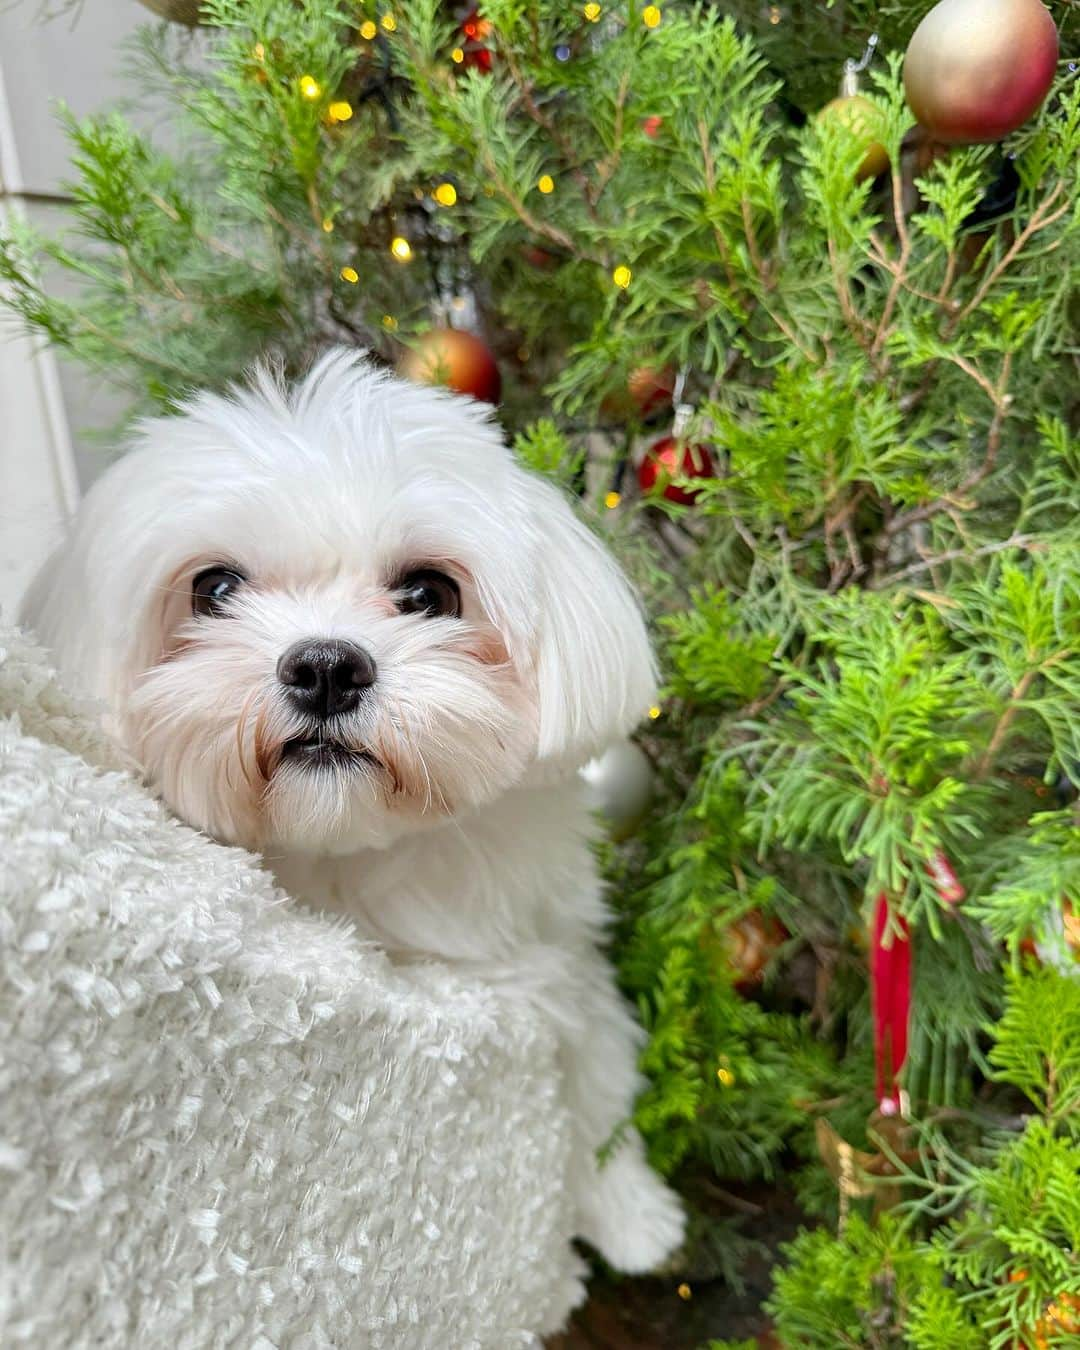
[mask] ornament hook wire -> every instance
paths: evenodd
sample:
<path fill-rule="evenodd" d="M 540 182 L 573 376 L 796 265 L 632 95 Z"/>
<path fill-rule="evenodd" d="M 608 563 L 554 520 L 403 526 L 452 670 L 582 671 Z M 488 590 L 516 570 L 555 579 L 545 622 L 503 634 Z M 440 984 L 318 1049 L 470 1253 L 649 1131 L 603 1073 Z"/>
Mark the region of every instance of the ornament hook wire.
<path fill-rule="evenodd" d="M 689 365 L 683 365 L 677 373 L 672 394 L 672 401 L 674 408 L 672 435 L 677 440 L 681 439 L 686 430 L 694 410 L 692 405 L 683 401 L 684 391 L 689 372 Z"/>
<path fill-rule="evenodd" d="M 879 41 L 878 33 L 872 33 L 869 37 L 865 48 L 859 60 L 849 58 L 844 61 L 841 89 L 842 96 L 850 97 L 857 93 L 859 88 L 859 77 L 870 65 L 874 57 Z"/>

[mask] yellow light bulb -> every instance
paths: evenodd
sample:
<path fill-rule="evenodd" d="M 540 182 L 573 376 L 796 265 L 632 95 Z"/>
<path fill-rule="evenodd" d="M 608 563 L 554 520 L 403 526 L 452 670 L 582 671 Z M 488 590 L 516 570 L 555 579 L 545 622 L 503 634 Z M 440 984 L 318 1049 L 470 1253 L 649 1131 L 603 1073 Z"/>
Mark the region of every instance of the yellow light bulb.
<path fill-rule="evenodd" d="M 413 255 L 412 249 L 408 240 L 401 236 L 395 236 L 390 245 L 390 250 L 392 254 L 398 261 L 405 262 L 410 261 Z"/>
<path fill-rule="evenodd" d="M 444 207 L 452 207 L 457 201 L 457 193 L 454 185 L 448 182 L 443 182 L 437 186 L 433 194 L 437 202 Z"/>
<path fill-rule="evenodd" d="M 394 316 L 389 314 L 384 314 L 381 321 L 384 328 L 390 331 L 395 331 L 398 326 L 398 322 Z"/>
<path fill-rule="evenodd" d="M 380 21 L 382 28 L 389 33 L 396 31 L 397 25 L 395 17 L 392 13 L 387 13 L 382 16 Z"/>
<path fill-rule="evenodd" d="M 325 217 L 322 222 L 322 228 L 325 233 L 331 233 L 334 229 L 334 221 L 329 217 Z"/>
<path fill-rule="evenodd" d="M 464 50 L 460 47 L 455 47 L 451 53 L 451 58 L 454 63 L 461 64 L 464 60 L 465 55 Z"/>
<path fill-rule="evenodd" d="M 605 495 L 604 504 L 607 509 L 612 510 L 618 507 L 621 501 L 621 495 L 619 492 L 612 490 Z"/>
<path fill-rule="evenodd" d="M 365 40 L 370 41 L 376 38 L 378 31 L 377 26 L 372 20 L 366 20 L 361 25 L 359 29 L 360 36 Z"/>
<path fill-rule="evenodd" d="M 256 60 L 263 61 L 265 57 L 265 46 L 261 41 L 255 44 L 253 50 L 253 54 Z"/>
<path fill-rule="evenodd" d="M 592 0 L 591 2 L 584 5 L 583 12 L 585 18 L 590 22 L 597 22 L 602 13 L 602 6 Z"/>
<path fill-rule="evenodd" d="M 648 5 L 642 12 L 642 19 L 646 27 L 650 29 L 655 29 L 661 23 L 662 15 L 660 8 L 655 5 Z"/>
<path fill-rule="evenodd" d="M 628 288 L 632 279 L 632 271 L 627 265 L 619 265 L 614 270 L 612 274 L 612 280 L 617 287 L 624 290 Z"/>
<path fill-rule="evenodd" d="M 303 97 L 312 101 L 318 99 L 321 93 L 321 88 L 317 81 L 310 74 L 306 74 L 301 77 L 299 84 L 300 91 Z"/>
<path fill-rule="evenodd" d="M 341 100 L 331 103 L 328 109 L 328 115 L 331 121 L 336 122 L 345 122 L 352 118 L 353 114 L 352 106 L 346 101 Z"/>
<path fill-rule="evenodd" d="M 684 1282 L 678 1286 L 677 1291 L 679 1298 L 685 1301 L 689 1301 L 692 1297 L 692 1290 L 689 1284 Z"/>
<path fill-rule="evenodd" d="M 343 266 L 340 271 L 340 276 L 342 280 L 350 284 L 357 284 L 359 280 L 358 272 L 352 266 Z"/>
<path fill-rule="evenodd" d="M 782 13 L 778 5 L 771 5 L 769 13 L 769 20 L 771 25 L 775 26 L 780 24 L 782 20 Z"/>
<path fill-rule="evenodd" d="M 662 709 L 657 705 L 652 705 L 648 711 L 648 715 L 651 720 L 657 720 L 662 714 Z"/>
<path fill-rule="evenodd" d="M 729 1069 L 722 1067 L 717 1070 L 717 1077 L 720 1083 L 725 1087 L 731 1087 L 735 1081 L 735 1076 Z"/>
<path fill-rule="evenodd" d="M 551 175 L 545 174 L 538 179 L 537 188 L 541 193 L 547 195 L 552 193 L 555 188 L 554 180 Z"/>

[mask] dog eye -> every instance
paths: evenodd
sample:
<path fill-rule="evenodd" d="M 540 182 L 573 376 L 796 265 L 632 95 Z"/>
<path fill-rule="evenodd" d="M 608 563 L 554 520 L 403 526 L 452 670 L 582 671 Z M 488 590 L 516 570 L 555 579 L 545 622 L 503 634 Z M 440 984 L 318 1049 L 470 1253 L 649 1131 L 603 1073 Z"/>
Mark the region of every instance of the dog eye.
<path fill-rule="evenodd" d="M 192 593 L 192 611 L 197 616 L 220 617 L 227 612 L 226 600 L 244 583 L 245 578 L 235 571 L 220 567 L 214 567 L 200 572 L 194 579 Z"/>
<path fill-rule="evenodd" d="M 402 613 L 415 613 L 441 617 L 459 617 L 461 610 L 460 593 L 457 583 L 445 574 L 433 569 L 421 569 L 406 575 L 400 583 L 398 605 Z"/>

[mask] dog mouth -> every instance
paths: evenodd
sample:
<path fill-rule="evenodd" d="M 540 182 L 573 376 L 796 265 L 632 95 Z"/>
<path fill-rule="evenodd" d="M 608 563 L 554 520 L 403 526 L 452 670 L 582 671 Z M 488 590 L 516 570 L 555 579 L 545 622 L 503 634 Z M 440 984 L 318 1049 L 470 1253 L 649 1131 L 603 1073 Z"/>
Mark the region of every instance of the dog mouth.
<path fill-rule="evenodd" d="M 305 737 L 294 737 L 284 743 L 281 753 L 281 763 L 294 763 L 302 768 L 313 769 L 379 767 L 379 760 L 367 750 L 351 747 L 331 737 L 313 735 Z"/>

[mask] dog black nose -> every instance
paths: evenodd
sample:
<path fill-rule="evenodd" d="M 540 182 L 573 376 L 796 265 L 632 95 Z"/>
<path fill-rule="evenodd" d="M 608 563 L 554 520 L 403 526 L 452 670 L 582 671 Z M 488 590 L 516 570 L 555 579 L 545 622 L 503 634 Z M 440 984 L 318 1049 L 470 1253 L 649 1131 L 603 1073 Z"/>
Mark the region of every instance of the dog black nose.
<path fill-rule="evenodd" d="M 306 639 L 296 643 L 283 654 L 277 666 L 278 679 L 287 689 L 287 696 L 296 708 L 302 712 L 322 719 L 352 711 L 358 704 L 362 691 L 376 681 L 376 665 L 370 654 L 351 642 L 335 639 Z"/>

